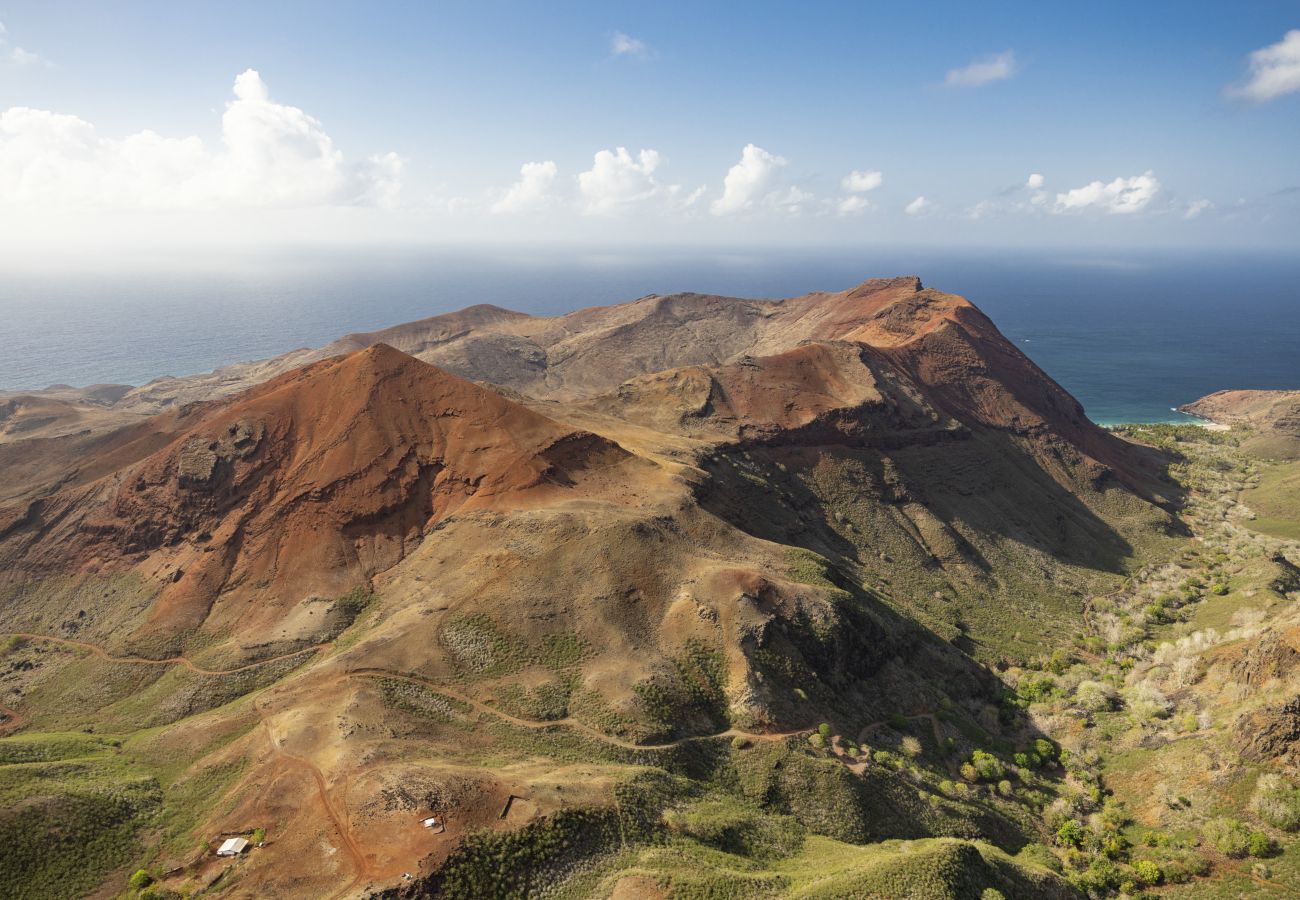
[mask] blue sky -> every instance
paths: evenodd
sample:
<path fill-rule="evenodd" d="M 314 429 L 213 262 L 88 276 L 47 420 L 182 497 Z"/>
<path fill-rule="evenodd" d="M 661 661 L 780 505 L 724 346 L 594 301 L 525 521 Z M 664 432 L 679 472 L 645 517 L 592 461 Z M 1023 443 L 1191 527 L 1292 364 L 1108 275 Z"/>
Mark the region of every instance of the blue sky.
<path fill-rule="evenodd" d="M 988 244 L 992 243 L 1297 246 L 1300 214 L 1300 31 L 1300 3 L 986 4 L 626 4 L 98 3 L 0 3 L 0 235 L 25 242 L 188 240 L 196 242 L 538 240 Z"/>

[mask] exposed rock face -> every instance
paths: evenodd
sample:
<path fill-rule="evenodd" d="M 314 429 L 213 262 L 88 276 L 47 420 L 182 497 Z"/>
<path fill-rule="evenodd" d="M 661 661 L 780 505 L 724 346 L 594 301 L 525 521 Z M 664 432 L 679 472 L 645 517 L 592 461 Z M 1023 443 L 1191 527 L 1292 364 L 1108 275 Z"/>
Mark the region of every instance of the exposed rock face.
<path fill-rule="evenodd" d="M 253 453 L 265 434 L 265 426 L 261 423 L 236 422 L 230 425 L 215 439 L 196 437 L 186 440 L 181 449 L 178 461 L 178 476 L 181 484 L 190 487 L 206 487 L 211 485 L 219 465 L 228 464 L 237 459 L 245 459 Z"/>
<path fill-rule="evenodd" d="M 1231 671 L 1234 678 L 1244 684 L 1257 687 L 1272 679 L 1286 677 L 1296 665 L 1300 656 L 1299 652 L 1275 633 L 1269 633 L 1232 665 Z"/>
<path fill-rule="evenodd" d="M 1260 710 L 1242 717 L 1235 726 L 1234 733 L 1243 758 L 1255 762 L 1278 760 L 1286 764 L 1295 764 L 1300 757 L 1300 695 L 1281 706 Z"/>

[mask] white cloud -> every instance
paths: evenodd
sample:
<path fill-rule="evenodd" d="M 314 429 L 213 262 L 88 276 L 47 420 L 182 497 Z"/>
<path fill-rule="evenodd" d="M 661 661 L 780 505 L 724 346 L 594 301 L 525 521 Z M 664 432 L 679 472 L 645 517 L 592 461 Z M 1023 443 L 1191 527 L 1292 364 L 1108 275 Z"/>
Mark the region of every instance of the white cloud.
<path fill-rule="evenodd" d="M 1184 213 L 1183 218 L 1187 220 L 1195 219 L 1205 212 L 1214 208 L 1214 203 L 1206 199 L 1198 199 L 1190 203 Z"/>
<path fill-rule="evenodd" d="M 1063 212 L 1093 208 L 1102 209 L 1109 213 L 1128 214 L 1140 211 L 1149 205 L 1160 189 L 1160 183 L 1152 172 L 1148 171 L 1144 174 L 1127 178 L 1117 178 L 1108 183 L 1094 181 L 1087 185 L 1056 195 L 1056 211 Z"/>
<path fill-rule="evenodd" d="M 622 32 L 615 32 L 610 41 L 610 52 L 615 56 L 624 56 L 639 59 L 646 59 L 650 54 L 649 47 L 641 40 L 628 35 Z"/>
<path fill-rule="evenodd" d="M 787 164 L 787 160 L 749 143 L 743 150 L 740 161 L 729 170 L 724 180 L 723 195 L 711 203 L 711 212 L 717 216 L 724 216 L 751 209 L 756 202 L 764 198 L 775 180 L 778 171 Z"/>
<path fill-rule="evenodd" d="M 918 196 L 906 205 L 904 209 L 905 213 L 911 216 L 917 216 L 929 208 L 932 204 L 923 196 Z"/>
<path fill-rule="evenodd" d="M 692 208 L 705 194 L 707 190 L 707 185 L 702 185 L 698 187 L 682 200 L 675 204 L 679 210 L 684 210 Z"/>
<path fill-rule="evenodd" d="M 495 213 L 513 213 L 530 211 L 546 207 L 552 201 L 552 189 L 558 173 L 557 163 L 549 161 L 529 162 L 522 165 L 520 171 L 520 177 L 490 209 Z"/>
<path fill-rule="evenodd" d="M 881 172 L 876 170 L 866 170 L 862 171 L 854 170 L 842 179 L 841 185 L 844 190 L 850 193 L 865 193 L 879 188 L 883 182 L 883 176 Z"/>
<path fill-rule="evenodd" d="M 1045 177 L 1041 174 L 1036 173 L 1029 175 L 1025 187 L 1031 190 L 1039 190 L 1043 188 L 1045 184 Z"/>
<path fill-rule="evenodd" d="M 0 63 L 13 68 L 20 68 L 41 65 L 49 65 L 48 61 L 38 54 L 27 50 L 20 46 L 10 47 L 7 39 L 8 31 L 4 24 L 0 21 Z"/>
<path fill-rule="evenodd" d="M 250 69 L 238 76 L 222 119 L 222 148 L 211 151 L 198 137 L 168 138 L 147 130 L 119 139 L 100 137 L 92 124 L 75 116 L 16 106 L 0 114 L 0 204 L 44 209 L 83 208 L 208 209 L 222 207 L 299 207 L 333 205 L 392 204 L 400 188 L 402 160 L 394 154 L 375 156 L 349 166 L 319 122 L 298 108 L 275 103 L 257 72 Z"/>
<path fill-rule="evenodd" d="M 578 175 L 579 190 L 584 202 L 583 211 L 590 214 L 608 214 L 650 198 L 662 190 L 653 175 L 661 161 L 660 153 L 652 149 L 642 149 L 635 159 L 625 147 L 618 147 L 615 151 L 601 150 L 595 154 L 592 168 Z"/>
<path fill-rule="evenodd" d="M 1009 50 L 996 55 L 972 62 L 965 67 L 949 70 L 945 77 L 945 85 L 952 87 L 975 87 L 1011 78 L 1018 70 L 1014 52 Z"/>
<path fill-rule="evenodd" d="M 859 194 L 853 194 L 839 200 L 836 206 L 838 213 L 845 216 L 859 213 L 867 209 L 870 204 L 866 197 Z"/>
<path fill-rule="evenodd" d="M 1300 28 L 1288 31 L 1279 42 L 1252 52 L 1248 56 L 1249 78 L 1245 83 L 1228 89 L 1228 94 L 1256 102 L 1266 102 L 1300 90 Z"/>
<path fill-rule="evenodd" d="M 50 65 L 47 61 L 37 53 L 28 51 L 20 46 L 15 46 L 5 55 L 5 60 L 11 67 L 20 68 L 41 65 Z"/>

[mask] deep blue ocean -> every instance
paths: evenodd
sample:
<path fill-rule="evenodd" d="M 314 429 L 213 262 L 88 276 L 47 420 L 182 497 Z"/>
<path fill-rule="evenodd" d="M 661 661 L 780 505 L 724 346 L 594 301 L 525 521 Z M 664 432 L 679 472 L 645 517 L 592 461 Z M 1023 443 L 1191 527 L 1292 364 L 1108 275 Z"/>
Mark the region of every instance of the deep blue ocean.
<path fill-rule="evenodd" d="M 56 275 L 47 267 L 2 266 L 0 275 L 0 390 L 29 389 L 53 384 L 141 383 L 163 375 L 183 375 L 329 341 L 351 331 L 370 330 L 483 302 L 543 315 L 683 290 L 751 297 L 780 297 L 849 287 L 868 277 L 918 273 L 927 285 L 965 295 L 983 309 L 1009 338 L 1082 402 L 1091 418 L 1101 423 L 1178 420 L 1170 408 L 1224 388 L 1300 388 L 1300 257 L 1219 252 L 947 251 L 872 249 L 723 251 L 646 249 L 587 252 L 563 249 L 403 250 L 303 250 L 258 254 L 185 255 L 100 266 L 86 264 Z"/>

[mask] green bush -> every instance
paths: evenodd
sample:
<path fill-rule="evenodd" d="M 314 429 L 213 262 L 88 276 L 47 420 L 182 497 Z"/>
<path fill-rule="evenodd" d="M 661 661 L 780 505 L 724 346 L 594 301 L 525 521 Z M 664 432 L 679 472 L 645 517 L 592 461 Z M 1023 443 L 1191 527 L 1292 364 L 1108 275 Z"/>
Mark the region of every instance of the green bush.
<path fill-rule="evenodd" d="M 1271 836 L 1261 831 L 1254 831 L 1249 833 L 1247 851 L 1250 856 L 1258 858 L 1267 858 L 1276 854 L 1278 848 Z"/>
<path fill-rule="evenodd" d="M 1087 831 L 1083 823 L 1077 819 L 1069 819 L 1061 823 L 1057 830 L 1055 836 L 1057 843 L 1062 846 L 1078 848 L 1082 847 L 1087 838 Z"/>
<path fill-rule="evenodd" d="M 151 874 L 146 869 L 139 869 L 131 875 L 128 881 L 129 886 L 134 890 L 139 891 L 149 886 L 154 880 Z"/>
<path fill-rule="evenodd" d="M 1250 846 L 1250 833 L 1244 824 L 1235 819 L 1222 817 L 1207 822 L 1203 829 L 1203 835 L 1208 843 L 1225 856 L 1239 858 L 1246 856 Z"/>
<path fill-rule="evenodd" d="M 1133 864 L 1134 873 L 1138 881 L 1144 886 L 1157 886 L 1163 881 L 1163 872 L 1158 864 L 1150 860 L 1139 860 Z"/>
<path fill-rule="evenodd" d="M 266 838 L 266 829 L 258 827 L 253 832 L 250 841 L 253 845 L 259 845 L 265 842 Z"/>
<path fill-rule="evenodd" d="M 1001 780 L 1005 774 L 1005 770 L 1001 761 L 991 754 L 981 750 L 975 750 L 968 764 L 975 774 L 974 778 L 967 777 L 967 766 L 962 767 L 963 777 L 970 781 L 976 781 L 995 782 Z"/>
<path fill-rule="evenodd" d="M 824 740 L 829 741 L 832 736 L 832 729 L 829 723 L 822 722 L 824 723 L 819 724 L 817 730 L 818 732 Z"/>

